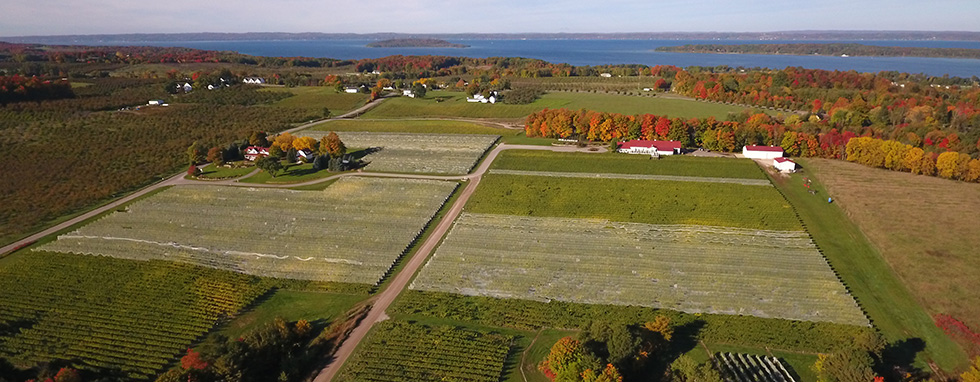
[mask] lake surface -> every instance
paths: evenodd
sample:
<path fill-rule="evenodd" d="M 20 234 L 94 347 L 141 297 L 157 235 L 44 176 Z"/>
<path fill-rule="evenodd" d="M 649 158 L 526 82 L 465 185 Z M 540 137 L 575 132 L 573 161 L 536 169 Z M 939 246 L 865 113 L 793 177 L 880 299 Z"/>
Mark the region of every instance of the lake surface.
<path fill-rule="evenodd" d="M 861 72 L 895 71 L 911 73 L 923 73 L 936 76 L 948 75 L 962 77 L 980 76 L 980 59 L 962 59 L 906 57 L 850 57 L 685 53 L 653 52 L 656 47 L 690 44 L 804 43 L 855 43 L 886 46 L 943 47 L 980 49 L 980 42 L 966 41 L 812 41 L 794 40 L 788 41 L 706 40 L 451 40 L 457 43 L 468 44 L 470 48 L 369 48 L 364 45 L 376 40 L 289 40 L 285 41 L 225 41 L 112 43 L 118 45 L 176 46 L 210 50 L 234 51 L 249 55 L 290 57 L 297 56 L 345 59 L 377 58 L 392 55 L 441 55 L 483 58 L 488 57 L 523 57 L 540 59 L 555 63 L 566 63 L 578 66 L 590 65 L 627 64 L 694 66 L 713 66 L 785 68 L 789 66 L 831 70 L 855 70 Z"/>

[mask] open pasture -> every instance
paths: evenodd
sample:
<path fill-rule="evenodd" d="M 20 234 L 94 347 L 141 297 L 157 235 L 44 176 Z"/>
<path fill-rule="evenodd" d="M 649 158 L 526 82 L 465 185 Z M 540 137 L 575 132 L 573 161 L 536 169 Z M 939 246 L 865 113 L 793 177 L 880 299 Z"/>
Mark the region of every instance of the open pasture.
<path fill-rule="evenodd" d="M 804 231 L 774 231 L 682 225 L 656 225 L 584 219 L 540 218 L 468 213 L 459 218 L 445 240 L 412 284 L 413 289 L 505 298 L 518 298 L 542 301 L 555 300 L 594 304 L 635 305 L 697 313 L 731 314 L 860 325 L 868 325 L 867 319 Z"/>
<path fill-rule="evenodd" d="M 762 170 L 751 160 L 745 159 L 677 156 L 665 156 L 658 160 L 646 155 L 635 155 L 615 153 L 600 153 L 559 152 L 526 150 L 508 150 L 500 153 L 492 165 L 491 169 L 568 172 L 636 174 L 647 175 L 666 175 L 729 178 L 768 180 Z"/>
<path fill-rule="evenodd" d="M 490 174 L 484 176 L 476 192 L 466 205 L 467 212 L 539 217 L 563 217 L 607 219 L 613 221 L 658 224 L 681 224 L 735 227 L 757 229 L 803 231 L 802 227 L 790 204 L 772 187 L 749 186 L 741 184 L 622 179 L 580 178 Z"/>
<path fill-rule="evenodd" d="M 391 132 L 437 134 L 472 134 L 495 135 L 523 135 L 523 130 L 507 129 L 483 125 L 471 122 L 444 120 L 376 120 L 354 119 L 334 120 L 311 127 L 308 131 L 365 132 Z"/>
<path fill-rule="evenodd" d="M 334 89 L 330 87 L 295 87 L 291 88 L 275 87 L 263 87 L 261 91 L 269 92 L 288 93 L 293 95 L 271 105 L 272 107 L 293 108 L 305 109 L 315 113 L 322 113 L 322 109 L 326 108 L 330 111 L 332 115 L 339 115 L 363 105 L 368 98 L 367 94 L 355 94 L 339 93 Z"/>
<path fill-rule="evenodd" d="M 57 359 L 71 360 L 74 367 L 90 370 L 117 370 L 132 380 L 148 380 L 169 364 L 224 317 L 235 314 L 272 286 L 256 277 L 177 263 L 156 261 L 130 261 L 44 252 L 16 254 L 0 263 L 0 330 L 0 356 L 16 364 L 28 366 Z"/>
<path fill-rule="evenodd" d="M 385 172 L 449 174 L 460 175 L 468 173 L 476 164 L 483 155 L 500 137 L 495 135 L 386 133 L 376 132 L 342 132 L 337 133 L 348 148 L 372 149 L 373 152 L 362 159 L 368 163 L 366 170 Z M 318 139 L 329 133 L 322 131 L 304 131 L 296 134 L 300 136 L 308 136 Z"/>
<path fill-rule="evenodd" d="M 401 381 L 437 382 L 441 381 L 498 382 L 501 378 L 505 360 L 510 350 L 512 337 L 503 335 L 483 333 L 449 326 L 432 327 L 389 320 L 376 325 L 366 339 L 357 349 L 336 379 L 341 382 L 372 381 L 384 382 Z"/>
<path fill-rule="evenodd" d="M 347 177 L 340 180 L 321 192 L 212 186 L 175 187 L 60 237 L 56 241 L 41 247 L 45 250 L 143 260 L 157 259 L 178 261 L 261 276 L 319 281 L 372 284 L 380 280 L 405 250 L 418 236 L 456 187 L 456 183 L 438 181 Z"/>

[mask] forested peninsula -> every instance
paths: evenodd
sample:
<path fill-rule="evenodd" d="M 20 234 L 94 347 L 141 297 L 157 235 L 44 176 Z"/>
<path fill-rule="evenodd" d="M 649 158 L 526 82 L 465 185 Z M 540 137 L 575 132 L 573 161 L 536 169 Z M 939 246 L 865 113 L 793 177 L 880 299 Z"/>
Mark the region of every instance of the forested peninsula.
<path fill-rule="evenodd" d="M 379 48 L 419 47 L 459 48 L 467 48 L 469 45 L 454 43 L 445 40 L 437 39 L 425 39 L 408 38 L 404 39 L 391 39 L 374 42 L 367 44 L 366 47 Z"/>
<path fill-rule="evenodd" d="M 659 52 L 736 54 L 799 55 L 852 56 L 903 57 L 963 58 L 980 59 L 980 49 L 879 46 L 850 43 L 783 43 L 781 44 L 739 44 L 735 45 L 713 44 L 701 44 L 659 47 L 655 50 Z"/>

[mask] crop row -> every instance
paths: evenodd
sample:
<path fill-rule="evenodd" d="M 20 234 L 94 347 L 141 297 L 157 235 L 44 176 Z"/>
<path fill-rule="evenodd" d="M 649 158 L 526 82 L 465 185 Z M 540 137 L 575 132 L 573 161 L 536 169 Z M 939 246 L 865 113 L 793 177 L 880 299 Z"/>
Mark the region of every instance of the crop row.
<path fill-rule="evenodd" d="M 17 329 L 0 336 L 0 355 L 16 363 L 31 364 L 59 359 L 69 360 L 80 369 L 118 369 L 134 379 L 147 379 L 156 374 L 194 341 L 213 327 L 220 318 L 235 313 L 268 289 L 270 285 L 250 276 L 175 263 L 154 261 L 139 262 L 37 251 L 27 256 L 6 258 L 0 267 L 0 323 Z"/>
<path fill-rule="evenodd" d="M 730 314 L 812 321 L 824 321 L 855 325 L 868 325 L 867 319 L 805 233 L 790 231 L 769 231 L 733 228 L 610 222 L 603 220 L 528 217 L 465 213 L 458 219 L 447 237 L 411 285 L 412 289 L 504 298 L 516 298 L 544 301 L 556 300 L 592 304 L 631 305 L 678 310 L 691 313 Z"/>
<path fill-rule="evenodd" d="M 725 353 L 718 353 L 715 357 L 716 363 L 725 375 L 727 380 L 733 382 L 796 382 L 792 376 L 777 358 L 756 355 Z"/>
<path fill-rule="evenodd" d="M 773 186 L 768 180 L 758 179 L 727 178 L 717 177 L 684 176 L 672 175 L 621 174 L 613 173 L 558 172 L 552 171 L 532 171 L 500 169 L 492 169 L 490 173 L 495 174 L 552 177 L 577 178 L 604 179 L 656 180 L 710 183 L 724 183 L 737 184 L 751 186 Z"/>
<path fill-rule="evenodd" d="M 423 134 L 401 133 L 351 132 L 337 132 L 346 147 L 375 150 L 363 160 L 369 162 L 367 169 L 372 171 L 414 173 L 465 174 L 469 172 L 485 151 L 496 142 L 499 136 L 491 135 L 457 134 Z M 304 131 L 297 135 L 308 136 L 318 139 L 328 133 L 320 131 Z"/>
<path fill-rule="evenodd" d="M 348 177 L 338 181 L 322 192 L 236 188 L 213 186 L 192 186 L 172 188 L 68 234 L 41 248 L 47 250 L 139 260 L 155 259 L 177 261 L 243 273 L 277 278 L 373 284 L 378 281 L 416 238 L 456 187 L 456 183 L 422 180 Z"/>
<path fill-rule="evenodd" d="M 475 381 L 495 382 L 499 380 L 505 359 L 510 349 L 511 338 L 503 335 L 483 333 L 451 327 L 430 327 L 402 322 L 394 322 L 389 320 L 375 327 L 338 376 L 338 380 L 343 382 L 408 380 L 417 381 Z"/>

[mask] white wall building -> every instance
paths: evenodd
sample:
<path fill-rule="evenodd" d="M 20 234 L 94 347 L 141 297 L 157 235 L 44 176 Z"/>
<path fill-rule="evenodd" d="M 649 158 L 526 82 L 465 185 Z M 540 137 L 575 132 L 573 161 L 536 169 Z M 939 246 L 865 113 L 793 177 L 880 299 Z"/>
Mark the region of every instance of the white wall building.
<path fill-rule="evenodd" d="M 747 145 L 743 147 L 743 156 L 747 158 L 756 159 L 773 159 L 783 157 L 784 153 L 783 149 L 778 146 L 765 146 Z"/>
<path fill-rule="evenodd" d="M 248 84 L 263 84 L 266 82 L 264 78 L 256 77 L 247 77 L 243 79 L 243 83 Z"/>
<path fill-rule="evenodd" d="M 777 157 L 779 158 L 774 158 L 773 163 L 774 167 L 778 170 L 784 172 L 795 172 L 796 168 L 796 163 L 788 158 L 782 157 Z"/>
<path fill-rule="evenodd" d="M 636 140 L 629 140 L 631 141 L 620 142 L 617 152 L 631 154 L 642 154 L 658 156 L 665 155 L 671 155 L 680 154 L 682 146 L 680 141 Z"/>
<path fill-rule="evenodd" d="M 358 92 L 358 88 L 352 87 L 347 87 L 344 89 L 345 93 L 352 93 L 350 94 L 356 93 Z"/>

